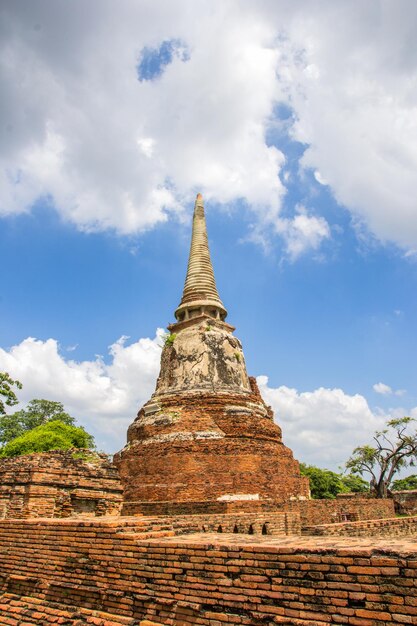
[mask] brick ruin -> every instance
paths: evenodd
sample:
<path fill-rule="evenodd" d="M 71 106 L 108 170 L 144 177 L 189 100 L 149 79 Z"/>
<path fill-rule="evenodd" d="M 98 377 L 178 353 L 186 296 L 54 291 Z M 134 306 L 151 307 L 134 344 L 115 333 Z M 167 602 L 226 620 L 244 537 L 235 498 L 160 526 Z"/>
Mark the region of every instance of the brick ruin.
<path fill-rule="evenodd" d="M 122 500 L 122 488 L 116 468 L 105 454 L 94 453 L 88 450 L 68 450 L 1 459 L 0 466 L 0 519 L 8 518 L 45 517 L 67 517 L 75 515 L 114 515 L 119 513 Z"/>
<path fill-rule="evenodd" d="M 227 312 L 218 295 L 208 248 L 203 203 L 199 194 L 195 205 L 191 249 L 183 296 L 161 354 L 161 370 L 154 393 L 129 428 L 127 444 L 110 463 L 106 456 L 69 451 L 0 460 L 0 626 L 37 626 L 51 624 L 110 626 L 220 626 L 227 624 L 252 626 L 345 624 L 357 626 L 417 624 L 417 543 L 417 517 L 395 518 L 394 501 L 344 495 L 332 500 L 310 500 L 307 478 L 301 476 L 298 463 L 282 441 L 281 431 L 259 393 L 255 380 L 247 375 L 242 347 L 226 320 Z M 403 496 L 395 504 L 415 514 L 413 498 Z"/>
<path fill-rule="evenodd" d="M 417 490 L 409 490 L 407 491 L 397 491 L 392 493 L 392 496 L 395 506 L 396 513 L 400 515 L 417 515 Z"/>

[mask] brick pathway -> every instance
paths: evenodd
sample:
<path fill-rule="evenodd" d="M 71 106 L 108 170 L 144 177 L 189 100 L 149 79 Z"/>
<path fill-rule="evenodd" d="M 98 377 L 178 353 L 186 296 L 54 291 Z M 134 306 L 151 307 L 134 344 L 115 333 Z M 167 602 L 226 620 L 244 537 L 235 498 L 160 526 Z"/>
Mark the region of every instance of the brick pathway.
<path fill-rule="evenodd" d="M 401 555 L 417 556 L 417 537 L 390 538 L 386 537 L 377 538 L 373 537 L 358 537 L 290 536 L 282 537 L 234 534 L 202 533 L 194 533 L 187 535 L 172 537 L 160 538 L 154 542 L 162 544 L 170 543 L 200 547 L 205 545 L 216 546 L 240 546 L 246 548 L 261 548 L 263 552 L 287 552 L 297 551 L 320 552 L 327 550 L 353 553 L 370 554 L 376 551 L 391 551 Z"/>

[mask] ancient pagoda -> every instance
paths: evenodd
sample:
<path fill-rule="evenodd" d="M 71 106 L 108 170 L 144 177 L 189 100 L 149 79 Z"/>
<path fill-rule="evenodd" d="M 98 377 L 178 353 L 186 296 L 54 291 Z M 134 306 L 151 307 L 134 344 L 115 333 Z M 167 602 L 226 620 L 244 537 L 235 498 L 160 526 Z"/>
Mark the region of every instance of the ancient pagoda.
<path fill-rule="evenodd" d="M 294 460 L 291 450 L 283 445 L 280 427 L 274 423 L 272 410 L 263 401 L 254 378 L 248 377 L 241 343 L 233 334 L 234 328 L 225 321 L 227 312 L 218 294 L 209 251 L 203 199 L 198 193 L 195 204 L 188 268 L 181 302 L 175 312 L 176 323 L 169 325 L 161 357 L 161 367 L 154 394 L 142 408 L 128 430 L 128 443 L 115 457 L 124 486 L 124 514 L 192 513 L 279 507 L 290 500 L 308 498 L 308 481 L 300 475 L 298 462 Z"/>

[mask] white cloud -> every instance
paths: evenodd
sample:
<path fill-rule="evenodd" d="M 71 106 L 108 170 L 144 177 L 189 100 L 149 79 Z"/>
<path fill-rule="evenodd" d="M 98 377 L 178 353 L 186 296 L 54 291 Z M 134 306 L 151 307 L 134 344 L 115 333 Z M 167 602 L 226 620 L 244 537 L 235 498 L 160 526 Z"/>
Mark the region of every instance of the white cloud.
<path fill-rule="evenodd" d="M 114 452 L 122 447 L 126 440 L 127 427 L 133 420 L 140 406 L 149 399 L 154 390 L 156 378 L 159 372 L 162 330 L 158 329 L 155 339 L 144 338 L 127 345 L 127 338 L 123 337 L 109 347 L 110 364 L 106 364 L 102 358 L 98 356 L 93 360 L 79 362 L 67 359 L 60 354 L 58 343 L 54 338 L 43 341 L 29 337 L 9 350 L 0 349 L 0 371 L 8 371 L 12 377 L 21 381 L 24 387 L 17 395 L 24 404 L 33 398 L 44 398 L 63 402 L 67 410 L 73 415 L 91 432 L 96 436 L 97 445 L 109 451 Z"/>
<path fill-rule="evenodd" d="M 108 0 L 73 1 L 72 5 L 35 0 L 29 3 L 4 3 L 1 10 L 0 79 L 2 97 L 0 107 L 0 215 L 26 211 L 39 196 L 49 196 L 60 214 L 84 230 L 113 228 L 123 234 L 144 230 L 182 211 L 182 206 L 199 189 L 208 199 L 228 203 L 243 197 L 263 225 L 274 223 L 286 239 L 289 254 L 295 258 L 303 250 L 317 247 L 328 235 L 321 217 L 296 216 L 285 229 L 279 219 L 285 188 L 279 177 L 286 157 L 275 146 L 265 143 L 276 103 L 286 103 L 294 111 L 289 126 L 292 137 L 307 144 L 301 165 L 312 168 L 319 184 L 328 184 L 338 200 L 365 222 L 378 238 L 392 240 L 413 250 L 417 243 L 416 201 L 417 193 L 417 112 L 414 94 L 417 83 L 417 46 L 414 30 L 417 14 L 416 2 L 335 3 L 327 0 L 318 3 L 278 1 L 257 3 L 243 2 L 136 2 L 128 0 L 116 5 Z M 142 48 L 156 47 L 172 39 L 179 40 L 187 54 L 176 53 L 156 81 L 139 81 L 135 72 Z"/>
<path fill-rule="evenodd" d="M 330 228 L 325 218 L 308 215 L 307 210 L 302 206 L 298 206 L 295 217 L 291 219 L 287 219 L 279 218 L 276 223 L 276 230 L 283 236 L 286 246 L 286 251 L 290 260 L 294 261 L 301 255 L 307 251 L 312 250 L 317 250 L 320 246 L 323 240 L 330 238 Z"/>
<path fill-rule="evenodd" d="M 414 31 L 417 15 L 416 2 L 371 2 L 359 6 L 353 2 L 336 3 L 321 2 L 314 5 L 314 12 L 300 5 L 287 30 L 283 54 L 282 84 L 286 86 L 297 119 L 292 129 L 293 137 L 308 146 L 302 160 L 303 165 L 319 172 L 339 201 L 365 222 L 372 232 L 380 239 L 394 241 L 406 247 L 414 248 L 417 240 L 417 204 L 415 200 L 417 188 L 417 111 L 415 93 L 417 82 L 417 46 Z M 343 30 L 334 26 L 343 23 Z"/>
<path fill-rule="evenodd" d="M 208 198 L 228 202 L 241 197 L 266 215 L 274 215 L 279 208 L 283 187 L 278 176 L 284 157 L 277 148 L 265 144 L 265 125 L 275 100 L 275 71 L 278 53 L 270 44 L 273 32 L 266 21 L 253 22 L 250 11 L 246 11 L 236 20 L 236 7 L 225 5 L 214 7 L 209 3 L 191 7 L 180 1 L 170 4 L 126 1 L 117 7 L 111 3 L 92 0 L 90 4 L 75 2 L 69 7 L 60 3 L 51 8 L 46 1 L 33 2 L 27 11 L 12 5 L 3 8 L 4 30 L 0 69 L 2 92 L 8 93 L 1 106 L 5 137 L 0 149 L 0 211 L 4 214 L 26 210 L 39 195 L 51 195 L 58 212 L 84 229 L 116 228 L 121 234 L 143 230 L 166 219 L 169 212 L 180 213 L 184 197 L 189 203 L 196 188 Z M 185 42 L 190 55 L 175 54 L 158 80 L 139 81 L 136 68 L 142 48 L 156 46 L 175 37 Z"/>
<path fill-rule="evenodd" d="M 384 395 L 389 395 L 393 393 L 393 391 L 391 387 L 381 382 L 380 382 L 373 385 L 373 389 L 376 393 Z"/>
<path fill-rule="evenodd" d="M 406 390 L 405 389 L 401 389 L 395 390 L 390 386 L 384 383 L 380 382 L 373 385 L 373 390 L 377 393 L 383 395 L 391 395 L 402 396 L 406 394 Z"/>
<path fill-rule="evenodd" d="M 328 184 L 327 183 L 323 178 L 318 170 L 314 171 L 314 177 L 317 181 L 320 184 L 324 186 Z"/>
<path fill-rule="evenodd" d="M 303 392 L 284 386 L 274 388 L 268 387 L 268 378 L 260 375 L 257 379 L 262 394 L 266 402 L 271 405 L 275 413 L 275 419 L 282 428 L 284 443 L 290 447 L 298 460 L 337 471 L 349 457 L 355 447 L 368 442 L 375 431 L 381 428 L 386 418 L 383 414 L 373 412 L 364 396 L 358 394 L 352 395 L 347 394 L 341 389 L 328 389 L 322 387 L 310 392 Z"/>

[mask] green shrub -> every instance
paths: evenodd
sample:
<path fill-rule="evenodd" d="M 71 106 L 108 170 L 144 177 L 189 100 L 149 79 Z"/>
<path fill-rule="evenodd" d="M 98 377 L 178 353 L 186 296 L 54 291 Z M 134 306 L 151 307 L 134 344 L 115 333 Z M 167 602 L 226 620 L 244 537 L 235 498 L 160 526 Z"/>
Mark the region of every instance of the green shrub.
<path fill-rule="evenodd" d="M 340 493 L 346 492 L 349 490 L 342 484 L 341 476 L 329 470 L 316 467 L 300 463 L 300 468 L 301 474 L 308 477 L 310 481 L 310 488 L 312 499 L 333 499 Z"/>
<path fill-rule="evenodd" d="M 164 345 L 167 346 L 172 346 L 177 336 L 177 334 L 175 333 L 170 333 L 172 334 L 167 334 L 164 339 Z"/>
<path fill-rule="evenodd" d="M 350 474 L 345 476 L 331 471 L 314 466 L 300 463 L 300 468 L 301 474 L 308 477 L 310 481 L 310 488 L 312 499 L 334 499 L 339 493 L 360 492 L 369 492 L 369 483 L 357 476 Z"/>
<path fill-rule="evenodd" d="M 412 490 L 417 489 L 417 475 L 413 474 L 408 476 L 404 478 L 393 481 L 392 486 L 392 490 L 395 491 L 408 490 Z"/>
<path fill-rule="evenodd" d="M 45 452 L 53 450 L 65 450 L 73 448 L 90 448 L 94 447 L 94 438 L 81 427 L 77 427 L 66 424 L 58 420 L 54 420 L 46 423 L 31 430 L 12 440 L 0 449 L 0 457 L 12 457 L 39 452 Z"/>

